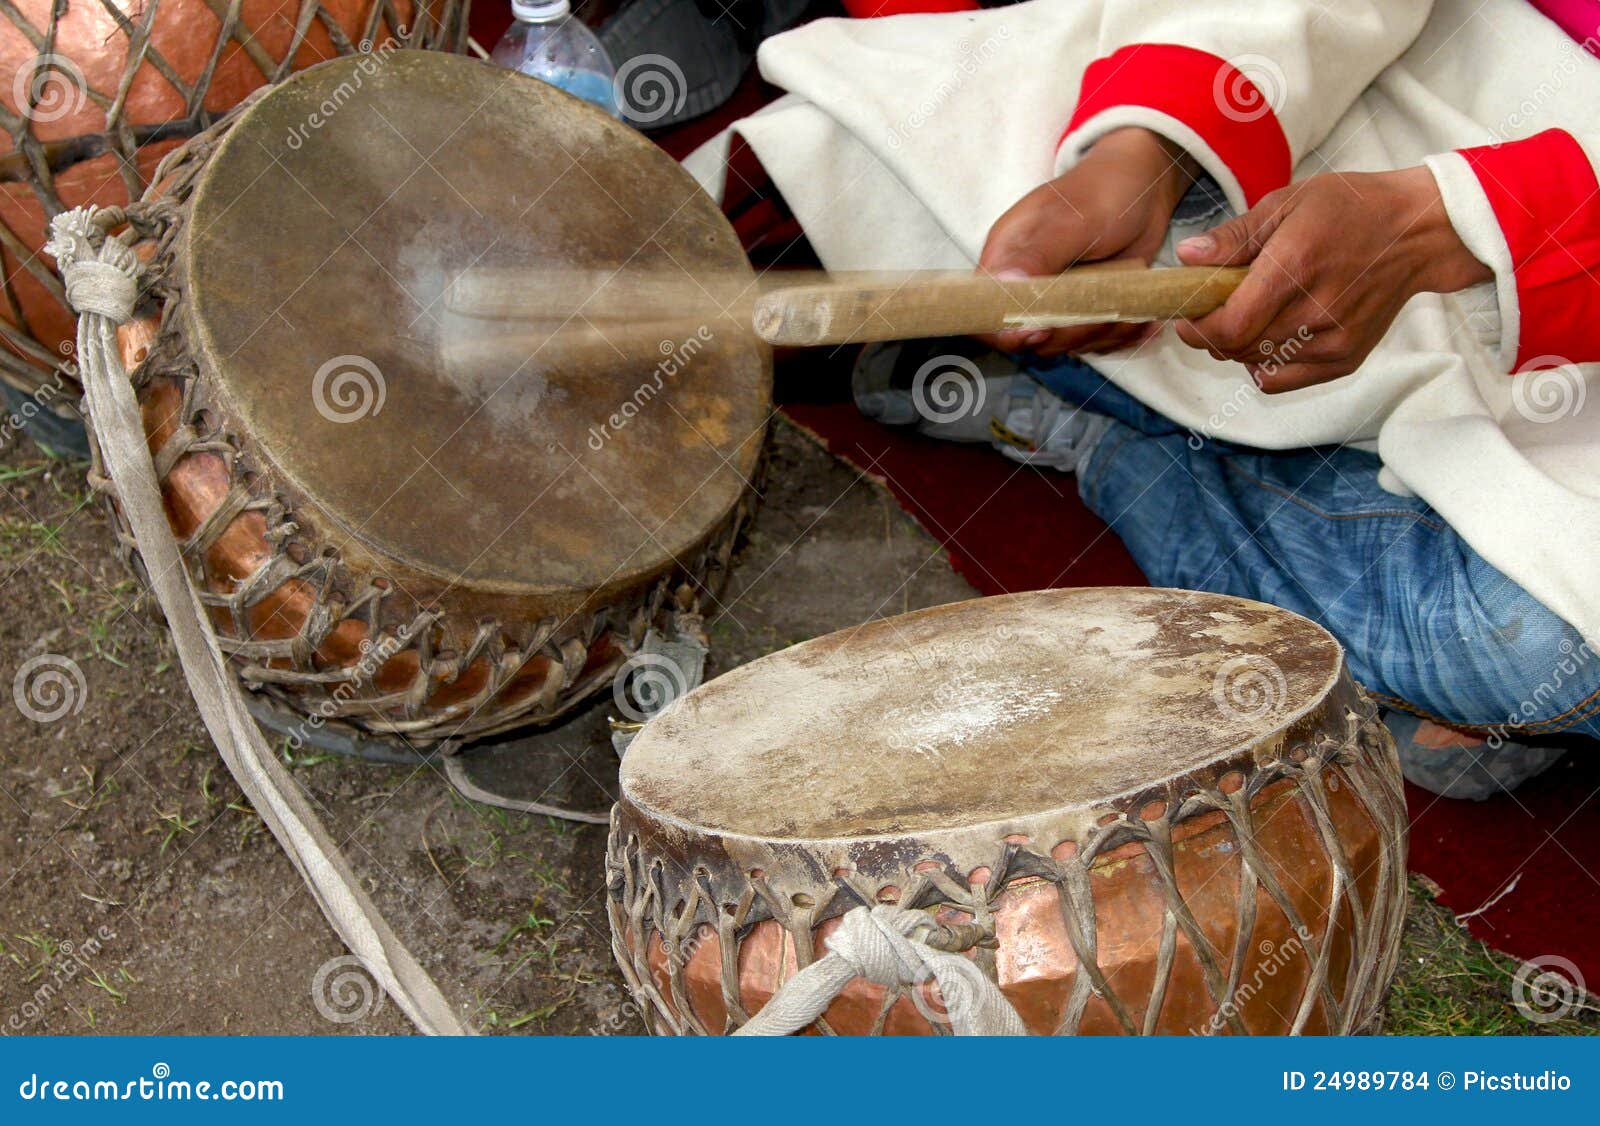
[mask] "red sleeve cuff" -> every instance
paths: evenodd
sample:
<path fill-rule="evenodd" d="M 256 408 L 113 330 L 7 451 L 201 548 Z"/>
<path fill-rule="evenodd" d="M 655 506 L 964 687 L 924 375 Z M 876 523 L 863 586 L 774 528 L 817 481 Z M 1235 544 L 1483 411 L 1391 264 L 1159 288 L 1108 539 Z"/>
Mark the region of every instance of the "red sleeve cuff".
<path fill-rule="evenodd" d="M 844 7 L 851 17 L 862 18 L 919 13 L 936 13 L 975 10 L 980 6 L 975 0 L 844 0 Z"/>
<path fill-rule="evenodd" d="M 1515 369 L 1600 360 L 1600 189 L 1593 166 L 1582 146 L 1565 130 L 1551 129 L 1519 141 L 1460 150 L 1483 189 L 1508 246 L 1513 267 L 1520 323 Z"/>
<path fill-rule="evenodd" d="M 1225 60 L 1198 49 L 1172 44 L 1133 44 L 1093 62 L 1084 72 L 1078 103 L 1066 133 L 1070 133 L 1102 112 L 1125 106 L 1139 106 L 1174 118 L 1195 132 L 1236 177 L 1248 205 L 1289 182 L 1292 166 L 1289 143 L 1268 99 L 1248 75 Z"/>

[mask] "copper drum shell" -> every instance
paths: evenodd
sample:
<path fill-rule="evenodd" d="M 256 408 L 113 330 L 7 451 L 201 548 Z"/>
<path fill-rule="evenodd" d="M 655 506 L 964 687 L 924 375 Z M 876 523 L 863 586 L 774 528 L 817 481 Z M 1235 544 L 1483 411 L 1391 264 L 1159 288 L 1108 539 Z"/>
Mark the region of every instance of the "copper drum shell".
<path fill-rule="evenodd" d="M 223 43 L 225 6 L 202 0 L 162 0 L 153 22 L 138 8 L 119 19 L 97 2 L 57 6 L 54 0 L 19 0 L 0 23 L 0 111 L 26 121 L 21 151 L 8 128 L 0 139 L 0 265 L 7 279 L 0 317 L 17 334 L 0 333 L 0 346 L 12 354 L 6 367 L 20 374 L 28 364 L 40 380 L 73 349 L 74 321 L 47 260 L 40 258 L 48 216 L 79 205 L 122 206 L 143 193 L 160 158 L 270 81 L 323 60 L 384 44 L 402 33 L 408 43 L 460 50 L 464 44 L 467 4 L 451 0 L 431 0 L 426 21 L 414 25 L 411 0 L 323 0 L 315 6 L 286 5 L 274 0 L 244 0 Z M 149 28 L 143 59 L 130 80 L 114 121 L 109 117 L 129 66 L 130 30 Z M 55 61 L 36 81 L 40 98 L 31 112 L 24 103 L 28 86 L 21 79 L 43 54 Z M 174 76 L 194 92 L 192 101 L 168 79 Z"/>
<path fill-rule="evenodd" d="M 658 1034 L 723 1034 L 746 1022 L 798 968 L 820 957 L 841 913 L 864 904 L 893 903 L 934 912 L 940 923 L 981 922 L 994 941 L 966 953 L 998 985 L 1032 1034 L 1345 1034 L 1373 1029 L 1396 964 L 1404 919 L 1407 822 L 1394 744 L 1374 708 L 1342 669 L 1332 693 L 1279 738 L 1186 776 L 1118 798 L 1080 817 L 1020 819 L 1001 836 L 959 832 L 877 840 L 760 841 L 727 838 L 651 812 L 624 797 L 614 809 L 608 852 L 608 909 L 615 955 L 649 1029 Z M 812 1031 L 845 1034 L 942 1034 L 951 1027 L 933 986 L 888 990 L 857 977 L 829 1007 Z"/>

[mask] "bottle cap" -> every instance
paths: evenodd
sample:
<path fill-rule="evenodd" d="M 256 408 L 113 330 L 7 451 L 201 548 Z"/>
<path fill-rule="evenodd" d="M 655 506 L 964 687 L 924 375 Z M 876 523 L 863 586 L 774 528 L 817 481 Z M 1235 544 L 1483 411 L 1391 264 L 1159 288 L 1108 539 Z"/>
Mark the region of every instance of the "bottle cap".
<path fill-rule="evenodd" d="M 512 9 L 514 17 L 518 20 L 530 22 L 547 22 L 567 15 L 571 11 L 570 0 L 512 0 Z"/>

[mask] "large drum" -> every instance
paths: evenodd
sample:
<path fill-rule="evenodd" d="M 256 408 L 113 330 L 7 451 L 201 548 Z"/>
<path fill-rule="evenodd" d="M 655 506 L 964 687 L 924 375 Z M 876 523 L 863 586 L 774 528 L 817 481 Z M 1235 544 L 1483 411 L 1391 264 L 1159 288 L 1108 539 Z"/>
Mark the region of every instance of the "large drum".
<path fill-rule="evenodd" d="M 154 194 L 129 214 L 151 253 L 149 315 L 124 327 L 119 341 L 136 385 L 170 520 L 220 635 L 246 684 L 317 727 L 340 723 L 423 746 L 554 718 L 606 685 L 651 629 L 680 634 L 724 575 L 738 526 L 749 512 L 770 407 L 770 352 L 751 336 L 674 327 L 620 334 L 466 322 L 450 311 L 446 290 L 468 267 L 595 276 L 622 265 L 691 271 L 749 271 L 732 228 L 681 166 L 633 130 L 547 84 L 449 54 L 397 51 L 374 69 L 344 58 L 298 73 L 168 159 Z M 502 347 L 478 347 L 501 331 Z"/>
<path fill-rule="evenodd" d="M 44 387 L 40 401 L 58 409 L 75 405 L 78 394 L 69 373 L 53 384 L 52 373 L 70 354 L 74 322 L 47 260 L 39 255 L 49 218 L 70 207 L 91 203 L 109 207 L 140 198 L 159 159 L 266 83 L 334 56 L 365 52 L 376 62 L 397 45 L 461 50 L 465 48 L 467 0 L 298 0 L 290 5 L 280 0 L 168 0 L 137 5 L 49 0 L 15 0 L 0 7 L 0 273 L 0 378 L 22 391 Z"/>
<path fill-rule="evenodd" d="M 887 619 L 804 643 L 740 667 L 688 694 L 644 727 L 624 759 L 608 850 L 608 905 L 615 955 L 651 1029 L 661 1033 L 726 1033 L 742 1027 L 798 972 L 823 956 L 845 913 L 886 904 L 927 916 L 927 929 L 999 989 L 1029 1033 L 1347 1033 L 1372 1028 L 1395 967 L 1404 914 L 1407 827 L 1395 748 L 1328 632 L 1295 614 L 1247 600 L 1181 591 L 1112 588 L 1046 592 L 976 600 Z M 949 1009 L 926 980 L 880 985 L 856 977 L 823 1009 L 816 1031 L 906 1034 L 948 1031 Z"/>

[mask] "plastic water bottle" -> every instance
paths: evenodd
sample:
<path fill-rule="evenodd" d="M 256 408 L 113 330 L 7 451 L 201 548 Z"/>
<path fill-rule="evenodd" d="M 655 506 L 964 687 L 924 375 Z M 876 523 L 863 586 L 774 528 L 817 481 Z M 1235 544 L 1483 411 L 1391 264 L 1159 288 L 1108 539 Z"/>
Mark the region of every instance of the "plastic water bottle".
<path fill-rule="evenodd" d="M 540 79 L 603 108 L 614 116 L 619 116 L 614 93 L 615 67 L 595 35 L 579 20 L 570 15 L 570 0 L 512 0 L 513 23 L 492 52 L 492 62 Z"/>

